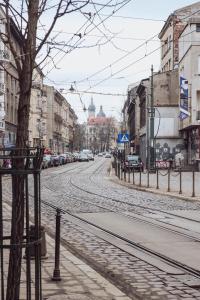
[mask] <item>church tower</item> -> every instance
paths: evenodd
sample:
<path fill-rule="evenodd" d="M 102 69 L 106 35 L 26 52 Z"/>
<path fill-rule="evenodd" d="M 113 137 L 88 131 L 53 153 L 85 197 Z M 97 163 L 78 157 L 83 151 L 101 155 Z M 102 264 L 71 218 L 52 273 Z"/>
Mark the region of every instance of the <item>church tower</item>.
<path fill-rule="evenodd" d="M 95 114 L 96 108 L 93 102 L 93 96 L 91 99 L 91 102 L 88 108 L 88 118 L 95 117 Z"/>

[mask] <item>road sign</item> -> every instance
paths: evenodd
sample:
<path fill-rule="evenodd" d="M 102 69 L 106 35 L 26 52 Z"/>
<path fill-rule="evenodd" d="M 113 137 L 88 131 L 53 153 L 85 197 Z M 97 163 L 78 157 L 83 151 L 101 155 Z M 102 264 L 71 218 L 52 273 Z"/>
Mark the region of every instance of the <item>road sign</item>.
<path fill-rule="evenodd" d="M 117 142 L 120 143 L 125 143 L 129 142 L 129 134 L 125 133 L 124 134 L 120 133 L 119 135 L 118 133 L 118 138 Z"/>

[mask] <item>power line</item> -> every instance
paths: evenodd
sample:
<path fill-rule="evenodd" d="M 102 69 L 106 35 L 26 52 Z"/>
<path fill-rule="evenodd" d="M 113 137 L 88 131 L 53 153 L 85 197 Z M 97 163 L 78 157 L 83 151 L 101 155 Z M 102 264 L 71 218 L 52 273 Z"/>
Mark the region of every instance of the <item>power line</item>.
<path fill-rule="evenodd" d="M 81 80 L 76 81 L 76 83 L 80 83 L 86 81 L 87 81 L 91 78 L 101 73 L 107 69 L 111 67 L 122 60 L 138 50 L 139 49 L 145 45 L 159 34 L 155 34 L 157 35 L 154 35 L 150 38 L 146 40 L 141 44 L 132 50 L 125 54 L 121 57 L 116 60 L 110 64 L 104 67 L 98 71 L 85 78 Z"/>
<path fill-rule="evenodd" d="M 90 87 L 90 88 L 83 92 L 88 92 L 88 91 L 104 82 L 111 78 L 117 74 L 129 68 L 138 62 L 142 60 L 155 52 L 161 49 L 161 47 L 159 47 L 155 49 L 149 53 L 144 55 L 144 56 L 140 58 L 128 65 L 122 68 L 116 72 L 112 74 L 104 79 L 98 82 L 94 85 Z"/>
<path fill-rule="evenodd" d="M 130 2 L 133 0 L 126 0 L 126 2 L 124 3 L 119 7 L 115 10 L 113 10 L 111 15 L 108 16 L 98 24 L 96 25 L 86 33 L 83 35 L 85 36 L 89 33 L 91 32 L 97 27 L 103 23 L 112 16 L 118 11 Z M 60 63 L 63 59 L 68 53 L 65 53 L 57 62 L 56 64 Z M 100 11 L 107 6 L 107 4 L 111 2 L 112 0 L 110 1 L 102 7 L 101 8 L 98 12 Z M 54 66 L 45 74 L 47 75 L 56 67 Z M 83 43 L 82 39 L 80 42 L 79 40 L 78 46 Z M 87 24 L 88 20 L 88 18 L 86 22 Z M 73 45 L 76 46 L 78 45 Z"/>
<path fill-rule="evenodd" d="M 126 96 L 126 94 L 116 93 L 109 93 L 99 92 L 91 91 L 93 92 L 85 91 L 80 91 L 76 90 L 73 92 L 68 92 L 70 91 L 65 92 L 61 91 L 64 89 L 60 89 L 62 94 L 70 94 L 68 93 L 73 94 L 88 94 L 101 95 L 106 96 L 104 95 L 109 96 L 121 96 L 119 97 L 124 96 Z"/>
<path fill-rule="evenodd" d="M 159 19 L 147 18 L 139 17 L 135 17 L 125 16 L 117 15 L 116 17 L 116 15 L 112 17 L 116 18 L 129 19 L 134 20 L 138 20 L 151 21 L 160 22 L 164 22 L 167 20 Z M 101 14 L 99 15 L 106 16 L 105 14 Z"/>

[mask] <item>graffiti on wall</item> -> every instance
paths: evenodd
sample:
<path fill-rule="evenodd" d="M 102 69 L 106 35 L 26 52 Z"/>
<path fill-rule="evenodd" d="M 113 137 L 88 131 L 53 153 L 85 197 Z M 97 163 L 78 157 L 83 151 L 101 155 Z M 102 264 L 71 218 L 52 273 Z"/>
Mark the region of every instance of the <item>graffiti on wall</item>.
<path fill-rule="evenodd" d="M 170 146 L 168 143 L 164 143 L 162 146 L 160 143 L 156 143 L 155 152 L 156 150 L 156 160 L 159 161 L 164 161 L 174 159 L 176 154 L 181 153 L 185 148 L 184 144 L 178 144 L 174 146 Z"/>

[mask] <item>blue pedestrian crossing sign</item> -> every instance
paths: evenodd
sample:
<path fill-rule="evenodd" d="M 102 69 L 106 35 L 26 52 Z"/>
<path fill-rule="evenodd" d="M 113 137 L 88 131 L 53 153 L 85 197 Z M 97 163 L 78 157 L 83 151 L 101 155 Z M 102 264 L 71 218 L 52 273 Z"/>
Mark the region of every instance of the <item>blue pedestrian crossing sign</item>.
<path fill-rule="evenodd" d="M 119 135 L 118 133 L 118 138 L 117 142 L 120 143 L 125 143 L 129 142 L 129 134 L 127 133 L 122 134 L 124 133 L 120 133 Z"/>

